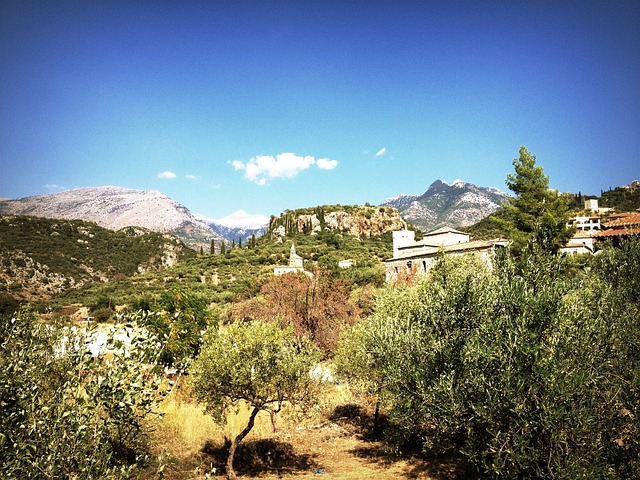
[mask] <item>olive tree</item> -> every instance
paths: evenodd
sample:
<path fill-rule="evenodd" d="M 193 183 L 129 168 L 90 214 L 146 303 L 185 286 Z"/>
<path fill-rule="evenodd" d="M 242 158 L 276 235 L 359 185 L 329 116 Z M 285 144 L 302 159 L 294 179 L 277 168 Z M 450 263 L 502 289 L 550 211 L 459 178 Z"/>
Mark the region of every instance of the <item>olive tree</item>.
<path fill-rule="evenodd" d="M 346 352 L 339 357 L 352 362 L 352 373 L 372 386 L 380 386 L 389 408 L 390 431 L 386 438 L 402 444 L 416 444 L 431 452 L 459 452 L 487 478 L 637 478 L 640 474 L 640 462 L 637 455 L 640 444 L 640 292 L 640 243 L 636 239 L 619 250 L 605 250 L 584 274 L 570 277 L 562 276 L 562 257 L 551 255 L 544 259 L 547 271 L 561 272 L 554 275 L 538 275 L 538 260 L 528 257 L 514 261 L 510 255 L 499 255 L 491 272 L 470 265 L 440 264 L 433 271 L 433 277 L 415 286 L 389 291 L 377 306 L 372 318 L 344 339 Z"/>
<path fill-rule="evenodd" d="M 221 329 L 211 329 L 206 333 L 201 351 L 192 365 L 190 375 L 198 400 L 204 404 L 208 413 L 219 423 L 223 423 L 229 408 L 239 408 L 245 401 L 251 408 L 248 422 L 243 430 L 232 439 L 226 466 L 228 479 L 236 479 L 233 461 L 238 444 L 252 431 L 257 414 L 261 411 L 277 412 L 284 402 L 303 402 L 310 399 L 314 382 L 309 372 L 319 358 L 318 351 L 304 339 L 295 339 L 290 328 L 284 330 L 273 323 L 252 322 L 248 323 L 235 323 Z"/>

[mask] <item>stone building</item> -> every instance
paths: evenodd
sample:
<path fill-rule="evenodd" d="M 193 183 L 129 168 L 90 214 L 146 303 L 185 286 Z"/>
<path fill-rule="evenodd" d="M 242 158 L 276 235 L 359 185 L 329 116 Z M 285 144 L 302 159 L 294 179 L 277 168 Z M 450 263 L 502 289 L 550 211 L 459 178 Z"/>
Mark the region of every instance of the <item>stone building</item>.
<path fill-rule="evenodd" d="M 386 281 L 391 284 L 403 279 L 426 274 L 437 260 L 441 254 L 455 256 L 470 254 L 478 257 L 489 264 L 495 249 L 506 246 L 506 241 L 502 240 L 488 241 L 471 241 L 469 234 L 447 227 L 443 227 L 424 235 L 422 241 L 416 242 L 414 231 L 405 230 L 393 232 L 393 257 L 385 261 L 386 267 Z"/>
<path fill-rule="evenodd" d="M 287 266 L 278 266 L 274 267 L 274 275 L 281 275 L 286 273 L 297 272 L 304 272 L 304 261 L 302 257 L 296 254 L 295 246 L 292 242 L 290 253 L 289 262 Z"/>

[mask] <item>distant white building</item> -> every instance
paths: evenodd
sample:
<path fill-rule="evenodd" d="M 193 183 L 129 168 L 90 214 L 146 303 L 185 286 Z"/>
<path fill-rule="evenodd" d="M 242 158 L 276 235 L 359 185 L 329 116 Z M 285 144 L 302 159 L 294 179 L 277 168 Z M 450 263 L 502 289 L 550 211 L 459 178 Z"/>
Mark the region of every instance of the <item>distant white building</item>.
<path fill-rule="evenodd" d="M 588 199 L 584 200 L 584 209 L 593 213 L 606 213 L 612 211 L 612 208 L 603 207 L 599 207 L 597 199 Z"/>
<path fill-rule="evenodd" d="M 296 254 L 295 245 L 292 243 L 290 252 L 289 263 L 287 266 L 278 266 L 274 267 L 274 275 L 281 275 L 286 273 L 299 272 L 304 272 L 304 261 L 302 257 Z"/>

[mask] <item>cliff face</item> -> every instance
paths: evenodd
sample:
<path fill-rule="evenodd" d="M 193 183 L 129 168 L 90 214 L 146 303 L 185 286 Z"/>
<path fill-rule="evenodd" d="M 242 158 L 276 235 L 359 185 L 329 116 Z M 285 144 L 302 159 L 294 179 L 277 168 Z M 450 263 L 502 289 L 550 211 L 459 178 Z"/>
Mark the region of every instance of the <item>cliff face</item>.
<path fill-rule="evenodd" d="M 288 211 L 277 217 L 271 217 L 268 229 L 268 233 L 273 237 L 284 236 L 291 233 L 303 233 L 314 235 L 324 231 L 336 231 L 348 234 L 357 238 L 367 238 L 381 235 L 388 232 L 404 228 L 406 224 L 400 216 L 396 208 L 388 207 L 356 206 L 321 206 L 314 209 L 308 209 Z"/>

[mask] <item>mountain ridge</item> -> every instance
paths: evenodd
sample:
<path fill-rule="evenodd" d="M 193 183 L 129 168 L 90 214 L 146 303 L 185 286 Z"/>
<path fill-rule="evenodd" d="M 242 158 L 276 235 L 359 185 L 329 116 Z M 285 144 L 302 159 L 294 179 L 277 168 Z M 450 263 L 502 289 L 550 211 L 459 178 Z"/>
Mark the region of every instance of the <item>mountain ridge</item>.
<path fill-rule="evenodd" d="M 452 184 L 441 180 L 435 180 L 423 194 L 404 194 L 386 199 L 381 205 L 395 207 L 405 219 L 425 231 L 433 230 L 446 225 L 456 228 L 466 227 L 474 224 L 501 208 L 502 203 L 509 198 L 507 194 L 494 187 L 480 187 L 457 178 Z"/>

